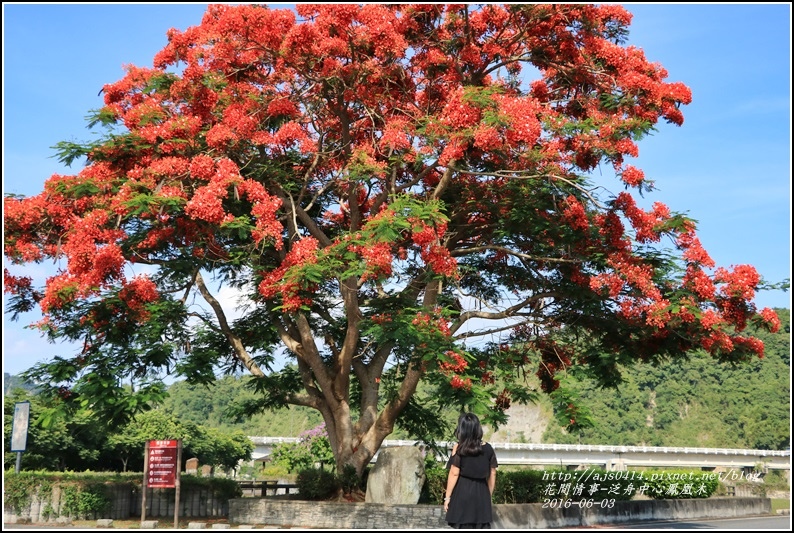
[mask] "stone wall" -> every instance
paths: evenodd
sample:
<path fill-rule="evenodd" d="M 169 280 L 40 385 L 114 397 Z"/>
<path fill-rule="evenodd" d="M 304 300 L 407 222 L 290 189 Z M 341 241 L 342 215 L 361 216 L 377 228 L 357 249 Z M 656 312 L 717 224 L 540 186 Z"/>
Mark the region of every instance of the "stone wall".
<path fill-rule="evenodd" d="M 622 501 L 614 502 L 614 507 L 602 509 L 597 502 L 591 509 L 567 508 L 544 508 L 542 504 L 494 504 L 494 527 L 502 529 L 538 529 L 586 526 L 647 520 L 724 518 L 771 514 L 771 501 L 767 498 L 708 498 L 710 499 Z M 447 527 L 442 507 L 434 505 L 395 505 L 364 503 L 340 503 L 250 498 L 229 500 L 229 523 L 243 524 L 331 529 L 435 529 Z"/>
<path fill-rule="evenodd" d="M 442 507 L 430 505 L 394 505 L 373 503 L 321 502 L 293 500 L 261 499 L 246 498 L 229 500 L 229 524 L 240 524 L 265 525 L 285 527 L 301 527 L 327 529 L 433 529 L 447 527 Z"/>

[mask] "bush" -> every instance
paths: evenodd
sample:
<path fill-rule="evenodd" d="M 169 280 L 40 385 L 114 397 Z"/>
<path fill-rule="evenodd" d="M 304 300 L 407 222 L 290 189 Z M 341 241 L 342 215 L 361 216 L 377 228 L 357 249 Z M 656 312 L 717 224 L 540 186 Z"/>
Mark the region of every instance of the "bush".
<path fill-rule="evenodd" d="M 41 493 L 41 487 L 46 485 L 51 492 L 52 482 L 46 479 L 43 479 L 35 473 L 27 472 L 16 473 L 12 471 L 6 471 L 4 477 L 3 490 L 4 504 L 16 513 L 20 512 L 30 504 L 32 496 L 39 496 Z"/>
<path fill-rule="evenodd" d="M 784 475 L 783 471 L 779 470 L 770 470 L 763 478 L 763 483 L 767 490 L 772 490 L 789 491 L 789 484 Z"/>
<path fill-rule="evenodd" d="M 62 487 L 63 505 L 61 511 L 63 515 L 73 517 L 87 519 L 95 519 L 110 507 L 111 502 L 104 484 L 99 482 L 89 482 L 84 484 L 70 484 Z"/>
<path fill-rule="evenodd" d="M 291 442 L 279 443 L 273 446 L 270 456 L 274 464 L 284 466 L 290 473 L 312 468 L 317 462 L 322 467 L 327 465 L 334 469 L 335 461 L 324 423 L 310 430 L 301 433 L 298 442 Z"/>
<path fill-rule="evenodd" d="M 349 494 L 357 489 L 362 490 L 362 480 L 358 475 L 356 469 L 353 465 L 347 464 L 343 467 L 342 473 L 338 477 L 339 484 L 345 494 Z"/>
<path fill-rule="evenodd" d="M 340 489 L 340 482 L 334 473 L 321 469 L 309 468 L 300 471 L 297 476 L 296 482 L 299 492 L 301 498 L 309 500 L 322 500 L 328 498 Z"/>
<path fill-rule="evenodd" d="M 522 470 L 506 471 L 497 473 L 496 484 L 493 499 L 494 503 L 536 503 L 541 501 L 548 482 L 542 480 L 545 471 L 533 470 L 526 469 Z"/>
<path fill-rule="evenodd" d="M 440 505 L 443 500 L 444 493 L 446 488 L 447 476 L 448 472 L 445 467 L 438 463 L 425 469 L 426 479 L 420 495 L 419 503 L 426 503 Z"/>

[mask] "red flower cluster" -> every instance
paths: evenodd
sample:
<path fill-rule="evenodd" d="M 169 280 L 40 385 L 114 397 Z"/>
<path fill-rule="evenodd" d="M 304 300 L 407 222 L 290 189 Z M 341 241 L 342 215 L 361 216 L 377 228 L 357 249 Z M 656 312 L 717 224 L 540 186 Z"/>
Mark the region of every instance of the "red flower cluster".
<path fill-rule="evenodd" d="M 299 276 L 299 266 L 309 264 L 316 263 L 318 246 L 317 240 L 309 236 L 294 243 L 280 266 L 272 271 L 265 273 L 259 285 L 259 294 L 270 300 L 280 293 L 285 311 L 290 312 L 295 312 L 302 306 L 310 303 L 310 299 L 303 297 L 299 294 L 301 290 L 305 290 L 309 288 L 295 276 Z M 291 269 L 298 266 L 296 270 Z"/>
<path fill-rule="evenodd" d="M 462 378 L 458 375 L 454 375 L 450 381 L 450 385 L 455 389 L 461 389 L 467 392 L 471 391 L 473 385 L 470 378 Z"/>
<path fill-rule="evenodd" d="M 507 389 L 503 389 L 495 398 L 495 406 L 498 410 L 502 411 L 506 411 L 510 407 L 511 403 L 511 395 Z"/>
<path fill-rule="evenodd" d="M 451 334 L 448 322 L 442 317 L 437 317 L 435 318 L 426 313 L 418 312 L 416 316 L 411 323 L 421 331 L 430 333 L 437 332 L 445 336 L 449 336 Z"/>
<path fill-rule="evenodd" d="M 750 265 L 739 265 L 734 267 L 734 271 L 730 272 L 723 268 L 718 268 L 715 273 L 715 282 L 726 284 L 719 290 L 728 297 L 740 298 L 746 300 L 752 300 L 755 295 L 755 291 L 761 279 L 755 268 Z"/>
<path fill-rule="evenodd" d="M 454 373 L 459 374 L 464 372 L 468 368 L 468 364 L 462 356 L 456 352 L 452 351 L 448 351 L 443 355 L 448 360 L 439 360 L 438 366 L 440 371 L 445 374 Z"/>
<path fill-rule="evenodd" d="M 132 314 L 132 318 L 136 321 L 140 323 L 148 320 L 149 314 L 144 308 L 145 304 L 153 302 L 159 298 L 159 294 L 156 286 L 154 282 L 146 276 L 138 276 L 127 282 L 123 283 L 123 287 L 119 293 L 119 297 L 128 307 Z"/>
<path fill-rule="evenodd" d="M 535 376 L 539 377 L 541 389 L 545 392 L 550 393 L 559 387 L 559 380 L 555 377 L 557 373 L 565 369 L 571 365 L 571 360 L 567 349 L 549 340 L 540 339 L 534 343 L 535 348 L 540 354 L 540 359 L 538 369 Z"/>

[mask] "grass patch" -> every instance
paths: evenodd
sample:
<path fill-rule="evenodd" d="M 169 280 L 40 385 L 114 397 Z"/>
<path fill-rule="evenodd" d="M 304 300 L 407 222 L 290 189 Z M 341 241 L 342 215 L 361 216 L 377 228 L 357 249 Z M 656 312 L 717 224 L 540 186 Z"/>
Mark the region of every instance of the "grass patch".
<path fill-rule="evenodd" d="M 776 513 L 777 510 L 784 509 L 790 509 L 791 502 L 787 499 L 777 498 L 773 498 L 771 501 L 771 508 L 773 513 Z"/>

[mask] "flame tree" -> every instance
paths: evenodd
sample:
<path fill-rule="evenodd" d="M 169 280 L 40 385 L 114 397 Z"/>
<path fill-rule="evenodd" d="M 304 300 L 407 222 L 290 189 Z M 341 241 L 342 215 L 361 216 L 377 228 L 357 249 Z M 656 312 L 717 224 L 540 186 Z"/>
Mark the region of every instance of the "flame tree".
<path fill-rule="evenodd" d="M 661 120 L 680 125 L 691 92 L 636 47 L 624 45 L 632 15 L 619 5 L 298 5 L 295 11 L 255 5 L 211 5 L 198 26 L 168 32 L 168 42 L 148 68 L 129 66 L 122 80 L 104 86 L 104 105 L 88 119 L 105 132 L 97 142 L 58 144 L 60 158 L 68 164 L 85 157 L 86 165 L 75 175 L 52 175 L 39 196 L 4 198 L 5 256 L 15 265 L 62 258 L 61 269 L 39 289 L 24 275 L 3 272 L 13 314 L 39 306 L 45 316 L 38 325 L 49 338 L 80 341 L 80 353 L 36 365 L 29 374 L 65 401 L 80 402 L 113 420 L 127 415 L 158 390 L 156 376 L 166 372 L 200 382 L 211 382 L 218 370 L 248 372 L 259 394 L 247 411 L 302 404 L 322 413 L 338 468 L 351 463 L 360 473 L 397 423 L 420 439 L 439 435 L 439 406 L 454 405 L 477 411 L 491 424 L 504 422 L 510 402 L 527 402 L 533 392 L 528 376 L 551 394 L 565 371 L 582 368 L 607 385 L 618 383 L 621 365 L 682 357 L 693 349 L 707 349 L 717 360 L 736 362 L 763 355 L 763 343 L 742 333 L 749 321 L 780 327 L 774 311 L 755 309 L 754 294 L 765 283 L 751 265 L 718 269 L 698 240 L 694 221 L 659 203 L 642 210 L 631 195 L 653 191 L 653 182 L 626 160 L 638 156 L 637 142 Z M 587 178 L 596 166 L 611 166 L 622 193 L 599 192 Z M 238 298 L 234 310 L 218 292 L 230 287 Z M 562 405 L 564 418 L 576 425 L 576 404 Z M 418 400 L 416 387 L 424 379 L 435 393 Z M 122 387 L 121 378 L 139 380 L 133 395 Z M 290 364 L 278 366 L 280 348 Z M 472 343 L 477 336 L 499 342 Z"/>

